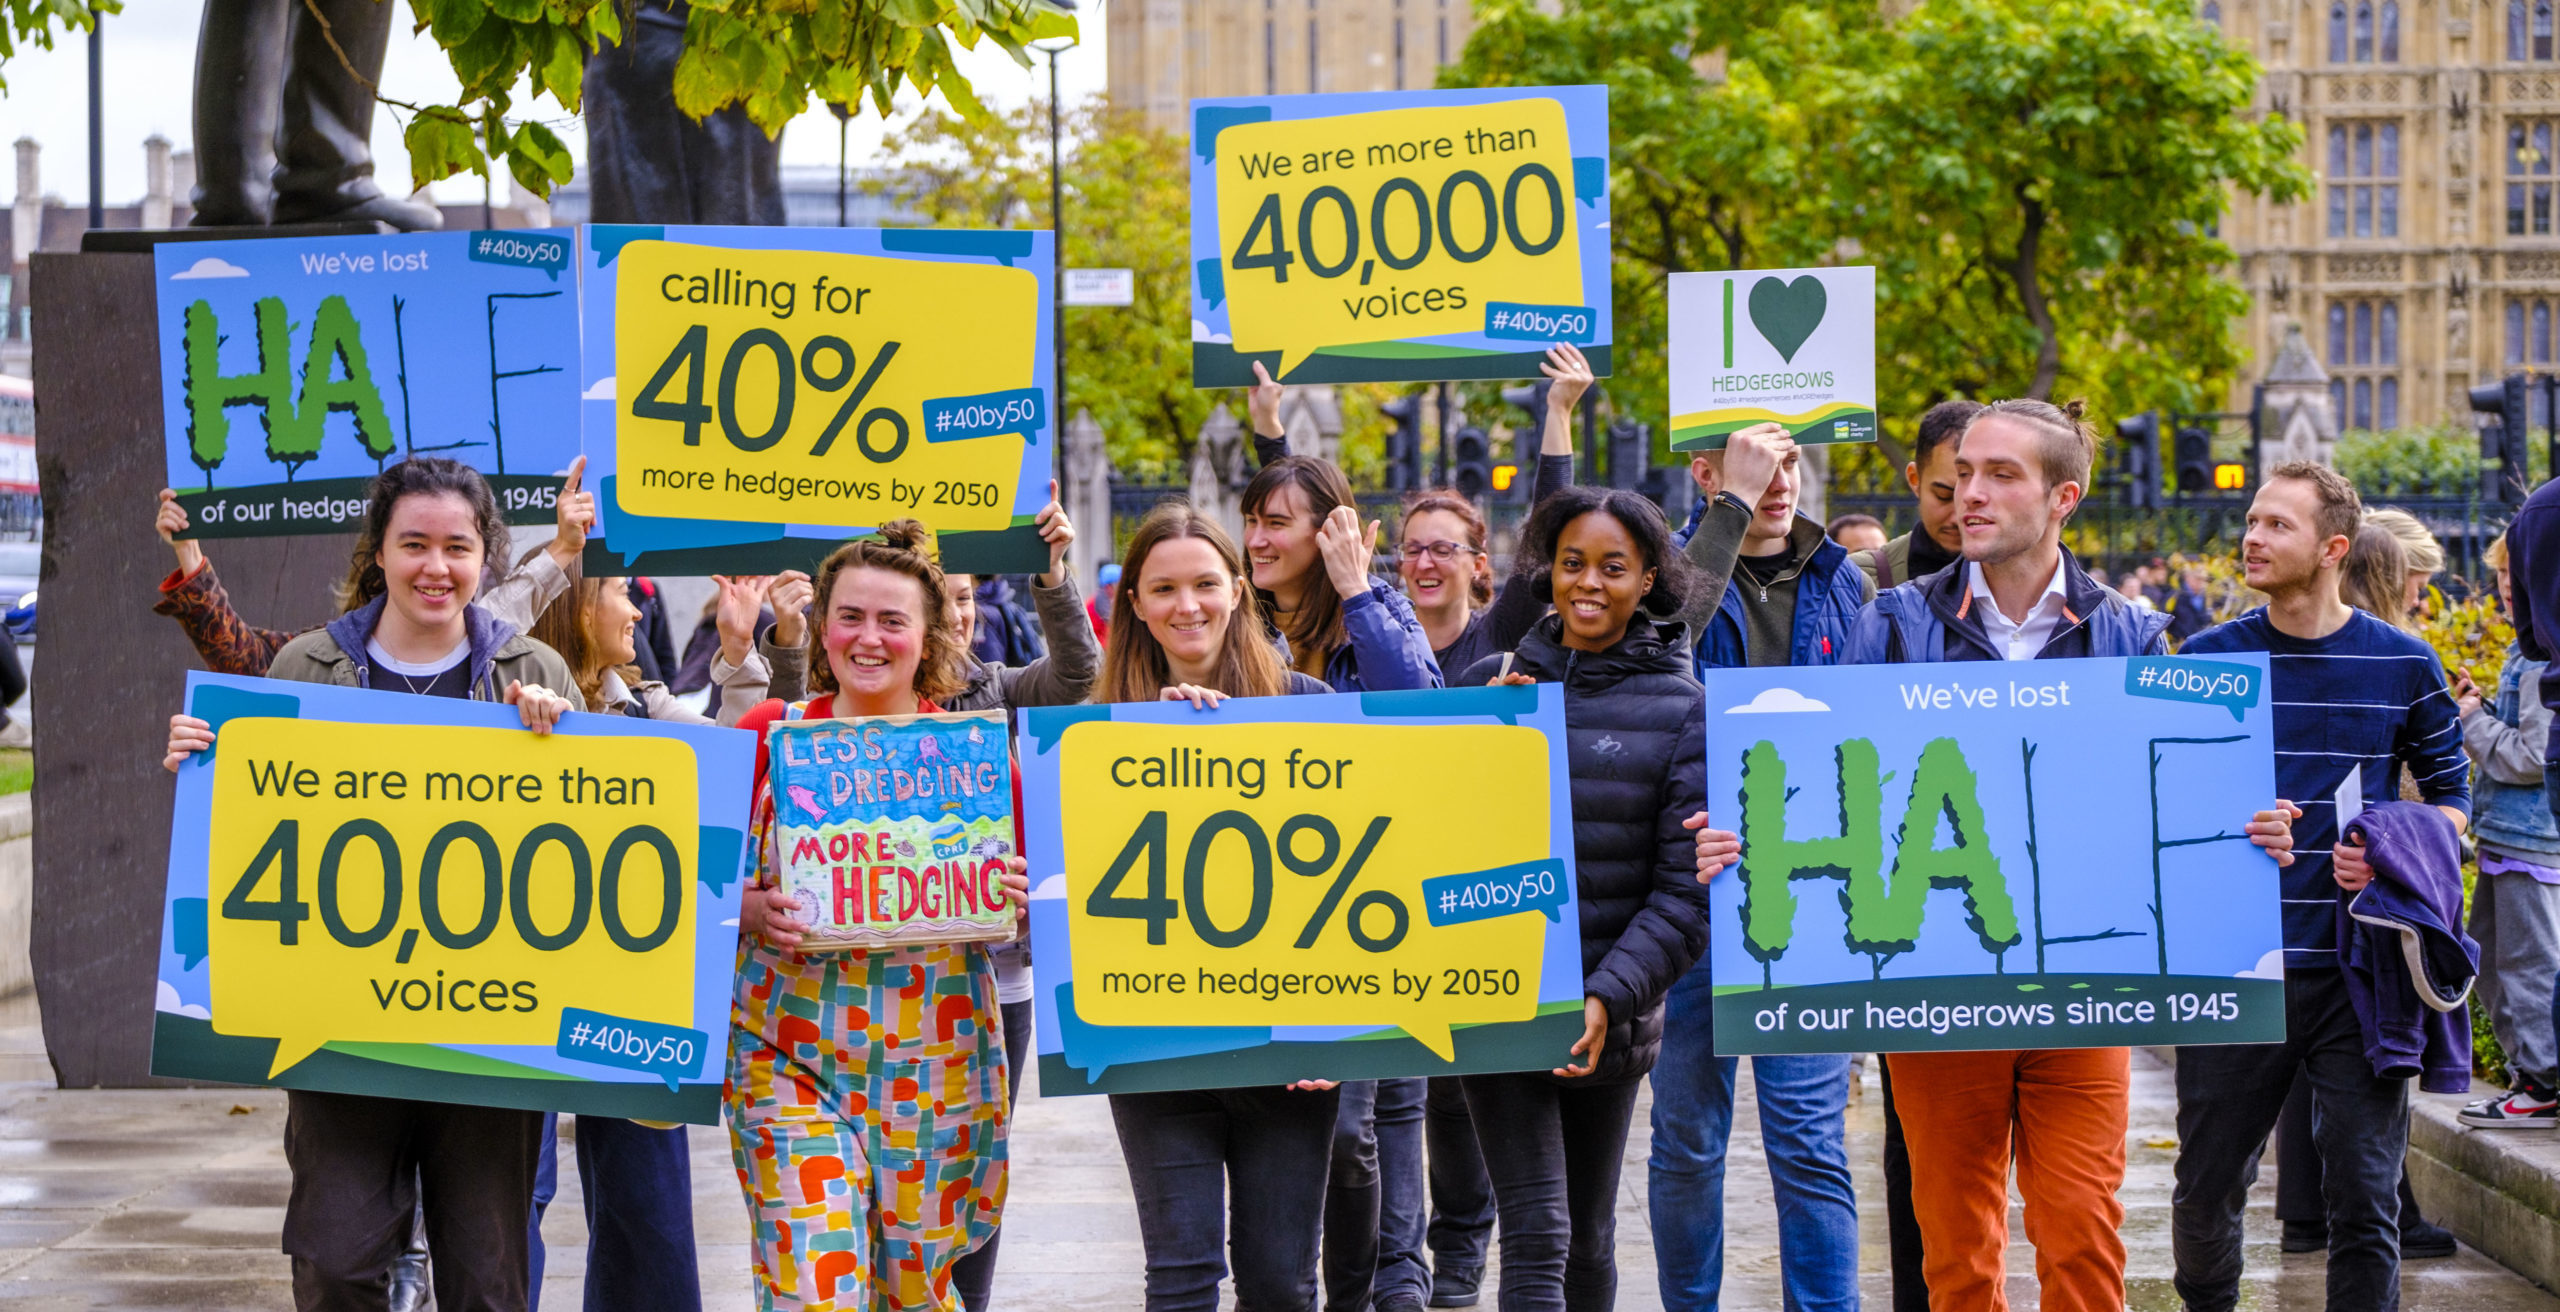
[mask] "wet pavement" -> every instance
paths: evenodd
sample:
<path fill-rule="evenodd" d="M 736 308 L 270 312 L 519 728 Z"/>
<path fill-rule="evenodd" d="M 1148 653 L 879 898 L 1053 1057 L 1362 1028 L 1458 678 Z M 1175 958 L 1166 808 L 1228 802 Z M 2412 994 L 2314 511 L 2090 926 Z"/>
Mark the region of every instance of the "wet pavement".
<path fill-rule="evenodd" d="M 284 1096 L 271 1090 L 63 1091 L 52 1089 L 31 999 L 0 1004 L 0 1306 L 12 1309 L 289 1308 L 289 1268 L 275 1248 L 289 1185 L 280 1147 Z M 1129 1309 L 1141 1305 L 1142 1258 L 1125 1174 L 1103 1100 L 1025 1098 L 1014 1133 L 1015 1169 L 996 1303 L 1006 1309 Z M 2168 1070 L 2137 1052 L 2127 1202 L 2132 1308 L 2175 1309 L 2167 1235 L 2174 1101 Z M 720 1130 L 692 1129 L 696 1210 L 705 1307 L 720 1312 L 754 1306 L 747 1279 L 746 1221 Z M 1725 1307 L 1779 1308 L 1775 1219 L 1748 1098 L 1735 1128 Z M 2466 1247 L 2459 1256 L 2405 1268 L 2403 1306 L 2411 1312 L 2560 1312 L 2560 1302 Z M 2278 1253 L 2270 1169 L 2253 1195 L 2244 1309 L 2313 1309 L 2322 1306 L 2322 1258 Z M 1851 1149 L 1866 1222 L 1862 1261 L 1867 1307 L 1888 1309 L 1873 1070 L 1851 1112 Z M 1644 1199 L 1644 1118 L 1640 1112 L 1619 1199 L 1621 1309 L 1658 1309 Z M 550 1259 L 543 1303 L 557 1311 L 579 1307 L 585 1252 L 574 1157 L 562 1145 L 560 1193 L 544 1224 Z M 2015 1308 L 2037 1307 L 2031 1252 L 2019 1235 L 2013 1205 L 2010 1294 Z"/>

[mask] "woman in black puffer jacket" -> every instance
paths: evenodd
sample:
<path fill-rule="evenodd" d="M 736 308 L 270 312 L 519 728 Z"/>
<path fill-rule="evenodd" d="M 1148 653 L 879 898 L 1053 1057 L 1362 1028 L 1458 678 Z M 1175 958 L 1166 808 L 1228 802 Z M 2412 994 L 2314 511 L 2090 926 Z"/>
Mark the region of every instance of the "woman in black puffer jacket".
<path fill-rule="evenodd" d="M 1687 589 L 1687 567 L 1657 506 L 1632 492 L 1567 487 L 1538 507 L 1525 533 L 1523 557 L 1556 607 L 1509 656 L 1480 660 L 1458 683 L 1555 682 L 1564 685 L 1585 991 L 1585 1034 L 1555 1071 L 1464 1077 L 1465 1090 L 1497 1196 L 1504 1312 L 1609 1308 L 1615 1296 L 1614 1201 L 1638 1086 L 1659 1053 L 1666 993 L 1707 950 L 1708 912 L 1694 838 L 1682 821 L 1704 806 L 1703 698 L 1679 627 L 1654 618 L 1675 613 Z"/>

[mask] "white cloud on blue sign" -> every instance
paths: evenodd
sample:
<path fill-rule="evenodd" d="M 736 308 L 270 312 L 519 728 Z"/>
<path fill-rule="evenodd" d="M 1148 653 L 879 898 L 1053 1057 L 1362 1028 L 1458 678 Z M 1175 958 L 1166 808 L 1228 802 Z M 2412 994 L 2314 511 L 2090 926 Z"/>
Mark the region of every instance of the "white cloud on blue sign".
<path fill-rule="evenodd" d="M 229 263 L 217 257 L 208 256 L 199 259 L 186 269 L 170 276 L 171 281 L 251 277 L 248 270 Z"/>
<path fill-rule="evenodd" d="M 1759 714 L 1809 712 L 1826 712 L 1831 709 L 1827 704 L 1786 688 L 1768 688 L 1756 695 L 1750 702 L 1729 708 L 1725 714 Z"/>

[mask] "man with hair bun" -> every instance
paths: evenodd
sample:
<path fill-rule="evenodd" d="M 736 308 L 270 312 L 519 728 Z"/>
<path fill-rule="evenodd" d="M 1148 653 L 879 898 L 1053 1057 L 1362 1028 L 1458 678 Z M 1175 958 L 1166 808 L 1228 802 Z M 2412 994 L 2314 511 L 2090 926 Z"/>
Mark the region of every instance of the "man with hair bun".
<path fill-rule="evenodd" d="M 1886 1058 L 1908 1147 L 1931 1307 L 2005 1309 L 2008 1184 L 2014 1160 L 2045 1309 L 2118 1312 L 2125 1306 L 2122 1186 L 2128 1117 L 2129 1057 L 2125 1048 L 1893 1053 Z M 2087 484 L 2097 445 L 2075 402 L 2067 410 L 2035 399 L 1987 405 L 1969 419 L 1953 444 L 1954 508 L 1962 558 L 1936 571 L 1883 591 L 1860 612 L 1848 636 L 1842 663 L 1920 663 L 2162 655 L 2167 615 L 2138 611 L 2089 576 L 2059 539 Z M 1696 817 L 1700 878 L 1709 878 L 1739 857 L 1739 838 Z M 2290 823 L 2279 808 L 2250 815 L 2243 828 L 2280 863 L 2289 859 Z"/>

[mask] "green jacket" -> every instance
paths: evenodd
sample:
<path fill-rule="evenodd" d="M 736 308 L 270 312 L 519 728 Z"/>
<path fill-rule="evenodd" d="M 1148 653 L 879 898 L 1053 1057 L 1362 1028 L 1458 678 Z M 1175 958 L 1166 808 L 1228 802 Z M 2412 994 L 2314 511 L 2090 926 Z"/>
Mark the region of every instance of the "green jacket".
<path fill-rule="evenodd" d="M 471 671 L 471 695 L 474 700 L 502 701 L 510 683 L 537 684 L 567 699 L 576 709 L 584 709 L 573 675 L 558 653 L 473 604 L 466 612 Z M 267 672 L 269 678 L 361 688 L 367 686 L 365 647 L 379 621 L 385 602 L 379 597 L 365 607 L 342 615 L 322 628 L 297 636 L 278 651 Z"/>

